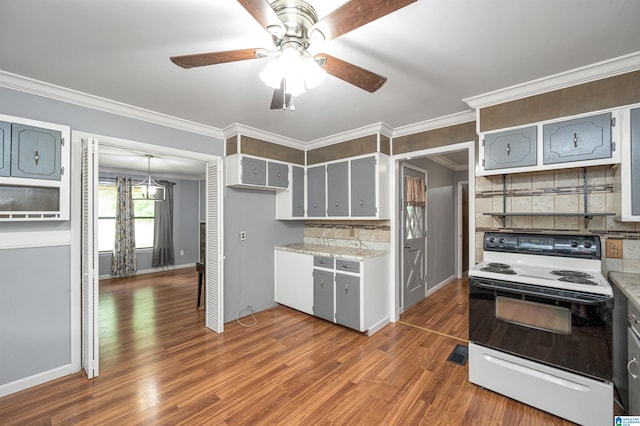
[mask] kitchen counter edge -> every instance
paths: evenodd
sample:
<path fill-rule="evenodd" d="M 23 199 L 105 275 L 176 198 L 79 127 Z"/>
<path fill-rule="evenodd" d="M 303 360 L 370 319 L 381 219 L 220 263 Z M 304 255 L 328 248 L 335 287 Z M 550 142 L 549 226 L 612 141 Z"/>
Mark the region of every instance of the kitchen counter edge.
<path fill-rule="evenodd" d="M 640 274 L 634 273 L 611 271 L 607 274 L 609 279 L 634 305 L 640 309 Z"/>
<path fill-rule="evenodd" d="M 361 261 L 367 258 L 388 254 L 388 251 L 384 250 L 376 250 L 324 245 L 300 243 L 291 244 L 282 246 L 275 246 L 273 249 L 317 256 L 323 256 L 344 259 Z"/>

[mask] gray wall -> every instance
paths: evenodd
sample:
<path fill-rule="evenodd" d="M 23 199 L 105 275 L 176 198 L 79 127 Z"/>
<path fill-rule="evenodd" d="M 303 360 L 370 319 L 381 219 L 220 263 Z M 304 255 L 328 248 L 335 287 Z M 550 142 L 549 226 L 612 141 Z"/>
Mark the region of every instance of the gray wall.
<path fill-rule="evenodd" d="M 174 187 L 174 227 L 173 231 L 175 258 L 175 265 L 193 264 L 199 260 L 199 182 L 195 181 L 167 178 L 154 174 L 153 178 L 157 180 L 167 180 L 177 183 Z M 141 249 L 136 251 L 138 271 L 146 271 L 152 269 L 152 249 Z M 102 251 L 99 255 L 99 276 L 111 275 L 112 253 Z M 102 173 L 101 176 L 116 176 L 118 173 Z M 184 255 L 180 256 L 180 250 L 184 250 Z M 135 178 L 140 180 L 144 177 L 135 176 Z M 120 175 L 132 176 L 127 173 Z"/>
<path fill-rule="evenodd" d="M 0 251 L 0 385 L 33 376 L 71 363 L 71 308 L 70 303 L 71 281 L 69 266 L 72 261 L 70 247 L 38 248 Z M 223 140 L 129 118 L 5 88 L 0 88 L 0 113 L 13 116 L 67 125 L 74 130 L 146 143 L 189 150 L 214 155 L 222 155 L 224 151 Z M 67 222 L 43 222 L 39 223 L 0 223 L 0 232 L 69 230 L 80 225 Z M 80 191 L 73 178 L 71 192 Z M 80 282 L 80 270 L 71 273 Z M 73 241 L 74 245 L 79 246 L 80 241 Z M 79 353 L 80 347 L 72 349 Z M 193 248 L 185 247 L 185 252 Z"/>
<path fill-rule="evenodd" d="M 432 288 L 455 274 L 455 261 L 456 253 L 455 246 L 456 230 L 455 201 L 454 194 L 456 183 L 455 174 L 452 170 L 425 158 L 410 160 L 409 163 L 427 170 L 427 290 Z"/>
<path fill-rule="evenodd" d="M 224 275 L 224 322 L 235 320 L 238 310 L 248 305 L 256 312 L 275 306 L 274 297 L 274 246 L 303 241 L 304 234 L 304 221 L 275 221 L 275 192 L 267 191 L 225 188 L 224 193 L 224 215 L 225 229 L 224 242 L 225 252 Z M 246 231 L 247 239 L 243 242 L 239 238 L 240 231 Z M 246 311 L 241 314 L 246 315 L 250 312 Z"/>

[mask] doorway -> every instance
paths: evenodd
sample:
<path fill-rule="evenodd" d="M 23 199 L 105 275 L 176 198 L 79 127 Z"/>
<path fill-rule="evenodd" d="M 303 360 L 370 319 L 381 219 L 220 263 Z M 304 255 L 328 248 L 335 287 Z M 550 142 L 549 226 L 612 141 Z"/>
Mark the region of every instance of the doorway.
<path fill-rule="evenodd" d="M 99 346 L 98 342 L 99 324 L 99 311 L 98 298 L 99 290 L 97 252 L 98 248 L 96 231 L 98 218 L 96 204 L 98 180 L 97 174 L 100 145 L 143 152 L 168 157 L 178 158 L 199 162 L 205 170 L 204 187 L 204 212 L 206 227 L 206 251 L 207 257 L 205 279 L 205 326 L 220 334 L 223 330 L 222 287 L 222 203 L 222 165 L 220 157 L 158 146 L 91 135 L 76 132 L 73 136 L 73 144 L 82 145 L 82 163 L 83 173 L 79 183 L 83 190 L 83 194 L 72 193 L 76 199 L 73 204 L 83 207 L 76 214 L 82 214 L 82 221 L 78 216 L 78 223 L 82 222 L 81 239 L 82 252 L 81 291 L 83 295 L 80 308 L 81 318 L 78 333 L 81 337 L 81 367 L 91 379 L 99 374 Z"/>

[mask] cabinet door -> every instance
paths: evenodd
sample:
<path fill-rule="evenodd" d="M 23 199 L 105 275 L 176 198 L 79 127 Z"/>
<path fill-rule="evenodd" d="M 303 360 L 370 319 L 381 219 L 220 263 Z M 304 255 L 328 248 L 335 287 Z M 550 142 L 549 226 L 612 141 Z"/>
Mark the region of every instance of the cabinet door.
<path fill-rule="evenodd" d="M 377 214 L 376 197 L 376 157 L 369 157 L 351 161 L 351 176 L 350 180 L 351 186 L 351 216 L 374 216 Z"/>
<path fill-rule="evenodd" d="M 7 177 L 5 176 L 10 176 L 11 156 L 11 124 L 6 122 L 0 122 L 0 176 Z"/>
<path fill-rule="evenodd" d="M 628 328 L 628 363 L 629 397 L 629 406 L 627 411 L 627 415 L 640 416 L 640 341 L 631 328 Z"/>
<path fill-rule="evenodd" d="M 314 269 L 313 274 L 313 315 L 327 320 L 335 323 L 334 310 L 334 276 L 333 272 L 322 270 Z"/>
<path fill-rule="evenodd" d="M 631 190 L 631 211 L 632 215 L 640 215 L 640 108 L 631 109 Z"/>
<path fill-rule="evenodd" d="M 327 212 L 329 216 L 349 216 L 348 193 L 348 161 L 343 161 L 345 162 L 332 163 L 327 166 Z"/>
<path fill-rule="evenodd" d="M 312 167 L 307 169 L 307 217 L 322 217 L 326 216 L 326 210 L 325 197 L 326 193 L 325 174 L 325 165 Z"/>
<path fill-rule="evenodd" d="M 59 131 L 34 127 L 20 124 L 13 124 L 12 129 L 11 156 L 11 176 L 39 179 L 54 180 L 60 180 L 61 176 L 61 132 Z"/>
<path fill-rule="evenodd" d="M 279 163 L 268 162 L 268 186 L 287 188 L 289 184 L 288 177 L 288 165 Z"/>
<path fill-rule="evenodd" d="M 490 170 L 518 167 L 533 166 L 537 164 L 537 126 L 529 127 L 485 135 L 484 140 L 484 170 Z"/>
<path fill-rule="evenodd" d="M 335 276 L 335 297 L 336 303 L 335 314 L 336 322 L 342 325 L 359 330 L 360 330 L 360 280 L 359 276 L 346 275 L 337 273 Z"/>
<path fill-rule="evenodd" d="M 292 201 L 292 217 L 304 217 L 304 167 L 292 166 L 292 187 L 291 191 Z"/>
<path fill-rule="evenodd" d="M 543 160 L 544 164 L 550 164 L 608 158 L 612 157 L 611 136 L 611 113 L 607 113 L 598 115 L 543 125 L 544 151 Z"/>
<path fill-rule="evenodd" d="M 243 157 L 241 161 L 242 161 L 242 183 L 247 184 L 259 185 L 266 186 L 266 161 L 258 159 L 246 157 Z"/>

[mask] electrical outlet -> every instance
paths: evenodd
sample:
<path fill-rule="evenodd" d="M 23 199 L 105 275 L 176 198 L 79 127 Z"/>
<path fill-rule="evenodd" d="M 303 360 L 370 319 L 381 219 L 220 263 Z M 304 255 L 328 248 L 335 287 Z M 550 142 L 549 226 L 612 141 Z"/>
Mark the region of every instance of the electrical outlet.
<path fill-rule="evenodd" d="M 179 253 L 180 256 L 184 256 L 184 250 L 180 250 Z"/>
<path fill-rule="evenodd" d="M 606 257 L 611 258 L 623 258 L 623 240 L 615 239 L 607 239 L 605 244 L 606 248 Z"/>
<path fill-rule="evenodd" d="M 240 234 L 240 240 L 242 241 L 246 240 L 246 231 L 241 231 Z"/>

